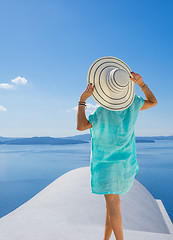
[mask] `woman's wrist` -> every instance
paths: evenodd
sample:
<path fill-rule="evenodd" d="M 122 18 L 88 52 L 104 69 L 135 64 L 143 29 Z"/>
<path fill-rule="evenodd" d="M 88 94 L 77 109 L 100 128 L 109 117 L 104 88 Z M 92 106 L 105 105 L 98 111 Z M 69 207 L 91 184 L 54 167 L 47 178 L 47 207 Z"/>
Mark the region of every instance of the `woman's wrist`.
<path fill-rule="evenodd" d="M 141 84 L 138 85 L 142 88 L 145 84 L 143 81 Z"/>
<path fill-rule="evenodd" d="M 141 88 L 140 90 L 142 91 L 146 89 L 149 89 L 148 85 L 143 82 L 143 83 L 139 85 Z"/>
<path fill-rule="evenodd" d="M 86 108 L 86 103 L 84 98 L 80 98 L 79 103 L 78 101 L 78 106 L 85 106 Z"/>

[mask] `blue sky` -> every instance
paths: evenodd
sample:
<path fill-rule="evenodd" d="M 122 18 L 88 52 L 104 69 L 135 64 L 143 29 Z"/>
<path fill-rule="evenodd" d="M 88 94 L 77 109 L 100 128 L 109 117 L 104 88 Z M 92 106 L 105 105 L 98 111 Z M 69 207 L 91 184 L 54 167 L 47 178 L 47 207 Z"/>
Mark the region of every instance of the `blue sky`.
<path fill-rule="evenodd" d="M 80 96 L 87 86 L 87 75 L 90 65 L 98 58 L 105 56 L 114 56 L 121 59 L 127 63 L 133 71 L 139 73 L 145 82 L 158 100 L 157 106 L 140 112 L 136 125 L 135 136 L 144 136 L 173 135 L 173 110 L 172 106 L 173 100 L 173 82 L 172 61 L 173 51 L 172 43 L 173 35 L 173 17 L 172 13 L 173 5 L 172 1 L 135 1 L 115 1 L 93 1 L 47 0 L 13 1 L 5 0 L 0 2 L 0 27 L 1 31 L 0 44 L 0 117 L 1 127 L 0 136 L 15 137 L 47 136 L 60 137 L 89 133 L 89 130 L 81 131 L 76 130 L 77 108 Z M 87 105 L 86 116 L 93 112 L 96 101 L 91 97 L 86 100 Z M 135 84 L 135 93 L 146 99 L 139 86 Z"/>

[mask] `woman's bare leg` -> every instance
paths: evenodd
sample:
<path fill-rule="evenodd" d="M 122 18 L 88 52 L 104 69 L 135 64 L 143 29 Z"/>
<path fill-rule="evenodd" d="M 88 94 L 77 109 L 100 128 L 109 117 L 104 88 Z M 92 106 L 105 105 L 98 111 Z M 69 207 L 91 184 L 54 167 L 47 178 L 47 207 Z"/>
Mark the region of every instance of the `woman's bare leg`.
<path fill-rule="evenodd" d="M 103 196 L 105 196 L 105 197 L 107 209 L 109 216 L 109 217 L 114 234 L 116 238 L 116 240 L 124 240 L 123 232 L 123 228 L 121 212 L 121 206 L 120 195 L 116 194 L 108 194 Z"/>
<path fill-rule="evenodd" d="M 107 205 L 106 207 L 106 213 L 105 222 L 105 226 L 104 239 L 102 240 L 109 240 L 111 236 L 113 228 L 112 230 L 112 228 L 111 221 L 110 223 L 110 218 L 108 212 Z"/>

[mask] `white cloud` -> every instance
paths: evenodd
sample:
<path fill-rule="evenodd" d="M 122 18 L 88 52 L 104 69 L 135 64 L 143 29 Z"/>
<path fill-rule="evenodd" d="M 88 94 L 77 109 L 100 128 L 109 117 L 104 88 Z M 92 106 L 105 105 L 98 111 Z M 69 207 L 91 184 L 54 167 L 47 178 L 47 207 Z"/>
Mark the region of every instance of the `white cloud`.
<path fill-rule="evenodd" d="M 7 109 L 5 107 L 1 106 L 0 107 L 0 111 L 7 111 Z"/>
<path fill-rule="evenodd" d="M 92 112 L 99 106 L 101 105 L 97 104 L 95 105 L 88 103 L 86 105 L 85 111 L 88 112 L 86 111 L 91 112 Z M 78 110 L 78 106 L 76 106 L 70 109 L 67 109 L 66 112 L 78 111 L 76 110 Z"/>
<path fill-rule="evenodd" d="M 11 80 L 12 83 L 19 85 L 20 84 L 24 84 L 22 85 L 27 84 L 27 80 L 23 77 L 23 78 L 19 76 L 17 77 L 16 78 Z"/>
<path fill-rule="evenodd" d="M 7 89 L 14 87 L 10 84 L 6 83 L 5 83 L 0 83 L 0 88 Z"/>
<path fill-rule="evenodd" d="M 24 84 L 22 85 L 27 84 L 27 80 L 23 77 L 23 78 L 19 76 L 17 77 L 16 78 L 11 80 L 11 81 L 13 84 L 4 83 L 0 83 L 0 88 L 5 89 L 9 89 L 14 87 L 14 84 L 19 85 L 20 84 Z"/>
<path fill-rule="evenodd" d="M 12 83 L 19 85 L 20 84 L 24 84 L 22 85 L 27 84 L 27 80 L 23 77 L 23 78 L 19 76 L 16 78 L 11 80 Z M 0 88 L 4 89 L 8 89 L 13 88 L 14 85 L 12 84 L 4 83 L 0 83 Z M 7 111 L 7 108 L 3 107 L 5 106 L 0 106 L 0 111 Z"/>

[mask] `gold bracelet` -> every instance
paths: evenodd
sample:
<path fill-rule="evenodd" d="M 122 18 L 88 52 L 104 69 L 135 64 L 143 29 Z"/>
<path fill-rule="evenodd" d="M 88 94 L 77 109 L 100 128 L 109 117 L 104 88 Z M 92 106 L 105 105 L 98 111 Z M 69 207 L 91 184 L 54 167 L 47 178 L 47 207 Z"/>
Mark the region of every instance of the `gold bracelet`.
<path fill-rule="evenodd" d="M 78 104 L 87 104 L 85 102 L 81 101 L 79 101 Z"/>
<path fill-rule="evenodd" d="M 82 105 L 86 107 L 87 109 L 86 103 L 81 101 L 80 102 L 79 100 L 78 105 Z"/>

